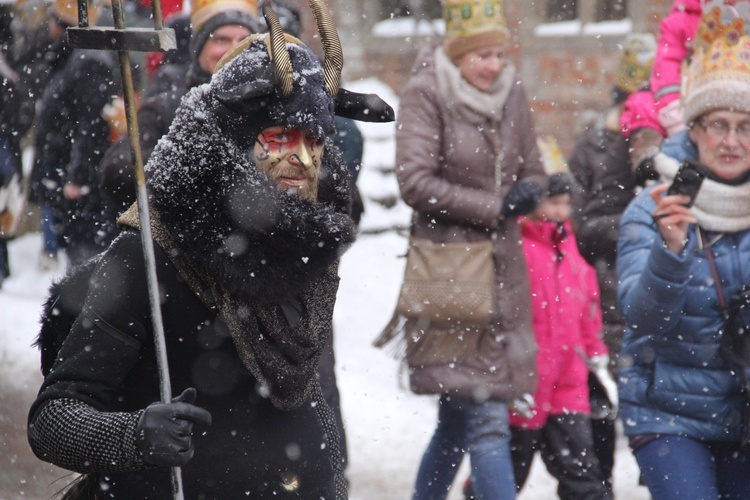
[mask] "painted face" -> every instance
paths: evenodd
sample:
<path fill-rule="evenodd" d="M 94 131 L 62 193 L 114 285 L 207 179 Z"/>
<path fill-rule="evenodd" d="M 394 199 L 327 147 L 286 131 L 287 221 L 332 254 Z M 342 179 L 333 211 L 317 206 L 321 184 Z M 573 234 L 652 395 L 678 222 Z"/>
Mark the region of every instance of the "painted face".
<path fill-rule="evenodd" d="M 271 180 L 275 182 L 279 190 L 296 192 L 301 199 L 316 200 L 317 196 L 324 145 L 322 141 L 309 137 L 306 132 L 298 129 L 286 129 L 282 127 L 270 127 L 263 130 L 259 135 L 255 144 L 253 153 L 255 163 L 260 170 L 266 173 Z"/>
<path fill-rule="evenodd" d="M 719 178 L 725 180 L 734 180 L 750 171 L 750 114 L 725 110 L 720 110 L 708 113 L 697 120 L 690 130 L 690 137 L 696 144 L 699 155 L 699 160 L 704 164 Z"/>
<path fill-rule="evenodd" d="M 505 46 L 501 45 L 490 45 L 492 46 L 483 47 L 467 53 L 460 57 L 456 63 L 460 71 L 463 78 L 474 87 L 481 91 L 486 92 L 490 89 L 502 70 L 505 64 Z"/>
<path fill-rule="evenodd" d="M 206 72 L 213 74 L 219 61 L 226 53 L 231 48 L 251 34 L 249 29 L 240 25 L 223 25 L 214 30 L 208 38 L 202 48 L 197 59 L 198 65 Z"/>

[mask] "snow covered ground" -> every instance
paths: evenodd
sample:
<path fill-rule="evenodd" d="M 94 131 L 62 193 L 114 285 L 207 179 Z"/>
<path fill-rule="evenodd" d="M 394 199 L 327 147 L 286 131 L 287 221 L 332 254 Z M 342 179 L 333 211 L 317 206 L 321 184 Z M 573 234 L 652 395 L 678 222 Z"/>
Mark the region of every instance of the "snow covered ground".
<path fill-rule="evenodd" d="M 410 211 L 398 198 L 398 189 L 392 171 L 394 158 L 393 125 L 364 124 L 361 128 L 366 138 L 364 168 L 358 183 L 366 203 L 360 238 L 342 260 L 340 271 L 342 278 L 334 319 L 337 372 L 349 444 L 351 499 L 408 499 L 420 459 L 434 428 L 437 410 L 435 397 L 416 396 L 407 391 L 398 377 L 398 364 L 385 352 L 372 347 L 371 343 L 388 321 L 396 301 L 403 269 L 406 238 L 392 229 L 408 225 Z M 49 499 L 66 481 L 51 482 L 68 474 L 34 458 L 25 443 L 25 414 L 40 384 L 38 352 L 30 346 L 38 329 L 39 311 L 48 285 L 61 271 L 44 273 L 37 270 L 36 261 L 41 244 L 41 234 L 31 233 L 18 238 L 10 243 L 12 276 L 0 288 L 0 447 L 0 500 L 22 498 Z M 638 485 L 638 470 L 622 436 L 618 442 L 615 472 L 615 494 L 618 499 L 645 500 L 649 498 L 647 490 Z M 556 484 L 537 458 L 520 500 L 555 499 Z M 348 85 L 353 90 L 378 93 L 395 107 L 398 101 L 388 88 L 373 79 Z M 465 462 L 458 477 L 457 484 L 467 476 Z M 459 486 L 448 498 L 461 499 Z"/>

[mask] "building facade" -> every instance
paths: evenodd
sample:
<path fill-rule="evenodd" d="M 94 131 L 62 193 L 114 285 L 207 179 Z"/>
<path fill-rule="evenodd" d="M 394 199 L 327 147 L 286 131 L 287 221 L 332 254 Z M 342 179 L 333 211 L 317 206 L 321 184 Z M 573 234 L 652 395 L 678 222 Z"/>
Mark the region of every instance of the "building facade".
<path fill-rule="evenodd" d="M 622 40 L 629 32 L 649 32 L 658 35 L 659 22 L 670 10 L 672 0 L 518 0 L 505 2 L 507 21 L 513 35 L 513 46 L 510 57 L 514 60 L 533 107 L 537 133 L 555 136 L 565 153 L 569 151 L 587 112 L 600 111 L 611 103 L 611 90 Z M 345 79 L 376 77 L 388 84 L 397 94 L 408 79 L 410 68 L 418 51 L 427 44 L 440 42 L 443 31 L 440 0 L 326 0 L 336 21 L 345 52 Z M 314 30 L 305 0 L 288 0 L 302 7 L 306 29 Z M 302 36 L 313 46 L 320 45 L 311 31 Z"/>

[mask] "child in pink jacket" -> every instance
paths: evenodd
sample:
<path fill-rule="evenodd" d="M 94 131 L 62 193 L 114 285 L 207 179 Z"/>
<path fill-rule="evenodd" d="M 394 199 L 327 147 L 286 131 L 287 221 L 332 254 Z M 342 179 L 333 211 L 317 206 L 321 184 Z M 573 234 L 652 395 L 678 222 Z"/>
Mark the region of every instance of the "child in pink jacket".
<path fill-rule="evenodd" d="M 602 324 L 598 285 L 594 269 L 579 254 L 570 221 L 571 211 L 571 194 L 576 184 L 570 173 L 557 173 L 549 177 L 549 195 L 536 211 L 521 221 L 523 246 L 527 263 L 532 300 L 532 313 L 535 335 L 538 346 L 537 365 L 539 384 L 534 396 L 535 404 L 529 417 L 511 413 L 512 442 L 511 447 L 517 489 L 521 489 L 528 475 L 534 454 L 539 451 L 548 471 L 559 481 L 558 494 L 561 499 L 611 498 L 612 493 L 601 477 L 592 439 L 588 382 L 589 370 L 600 369 L 598 374 L 608 378 L 602 384 L 610 384 L 610 398 L 616 406 L 615 383 L 607 371 L 608 351 L 600 336 Z"/>
<path fill-rule="evenodd" d="M 649 83 L 651 91 L 654 97 L 654 109 L 661 125 L 665 130 L 668 137 L 673 135 L 684 127 L 681 113 L 679 109 L 679 101 L 681 86 L 681 72 L 682 66 L 690 54 L 694 37 L 702 14 L 704 0 L 675 0 L 669 13 L 660 24 L 660 29 L 657 41 L 657 51 Z M 725 3 L 734 3 L 731 0 Z"/>

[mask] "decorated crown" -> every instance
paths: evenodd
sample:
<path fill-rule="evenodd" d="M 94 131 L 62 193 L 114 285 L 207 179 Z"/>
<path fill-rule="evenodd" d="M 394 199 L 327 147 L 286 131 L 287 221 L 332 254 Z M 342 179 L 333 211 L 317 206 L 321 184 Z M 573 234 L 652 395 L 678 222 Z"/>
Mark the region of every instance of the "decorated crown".
<path fill-rule="evenodd" d="M 502 0 L 445 0 L 443 10 L 446 25 L 445 44 L 446 51 L 450 57 L 455 59 L 465 53 L 485 45 L 498 44 L 506 44 L 510 37 L 504 12 L 504 4 Z"/>
<path fill-rule="evenodd" d="M 190 20 L 194 31 L 199 29 L 209 19 L 218 13 L 230 10 L 234 10 L 247 13 L 255 17 L 258 15 L 258 11 L 257 0 L 192 0 L 192 10 L 190 16 Z"/>
<path fill-rule="evenodd" d="M 693 46 L 694 52 L 684 78 L 682 96 L 685 122 L 689 124 L 707 112 L 718 109 L 730 109 L 750 113 L 750 1 L 742 0 L 730 5 L 721 0 L 713 0 L 705 5 L 702 18 L 697 30 Z"/>
<path fill-rule="evenodd" d="M 656 51 L 656 39 L 651 33 L 631 33 L 626 38 L 623 44 L 619 65 L 615 78 L 615 85 L 626 92 L 631 93 L 637 90 L 649 79 Z"/>

